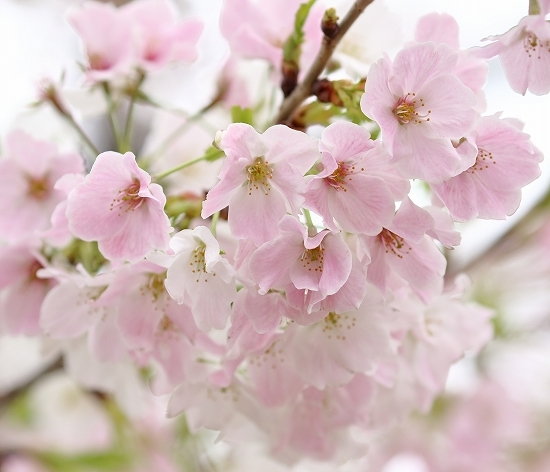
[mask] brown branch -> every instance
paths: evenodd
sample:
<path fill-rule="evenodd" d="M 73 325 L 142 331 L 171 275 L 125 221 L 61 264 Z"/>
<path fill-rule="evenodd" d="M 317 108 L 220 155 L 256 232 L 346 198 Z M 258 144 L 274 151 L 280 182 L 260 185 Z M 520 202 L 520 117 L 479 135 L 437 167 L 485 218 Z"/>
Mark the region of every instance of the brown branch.
<path fill-rule="evenodd" d="M 48 374 L 58 370 L 62 369 L 64 365 L 62 356 L 42 370 L 37 373 L 31 378 L 21 385 L 1 396 L 0 397 L 0 411 L 6 407 L 17 397 L 24 392 L 38 381 L 44 377 Z"/>
<path fill-rule="evenodd" d="M 283 123 L 289 121 L 303 101 L 312 95 L 312 89 L 313 85 L 326 66 L 339 42 L 343 37 L 355 21 L 373 0 L 356 0 L 352 7 L 339 25 L 339 31 L 331 38 L 325 35 L 319 52 L 304 79 L 284 101 L 282 105 L 276 120 L 277 123 Z"/>

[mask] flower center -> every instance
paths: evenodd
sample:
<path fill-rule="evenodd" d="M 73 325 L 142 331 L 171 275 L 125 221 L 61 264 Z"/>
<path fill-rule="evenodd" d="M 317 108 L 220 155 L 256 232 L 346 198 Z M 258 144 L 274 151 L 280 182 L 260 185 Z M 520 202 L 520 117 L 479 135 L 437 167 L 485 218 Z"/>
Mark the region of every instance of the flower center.
<path fill-rule="evenodd" d="M 152 296 L 154 301 L 156 301 L 160 298 L 162 294 L 166 293 L 165 290 L 164 283 L 166 276 L 166 272 L 160 274 L 154 273 L 149 274 L 149 279 L 145 288 L 150 292 Z"/>
<path fill-rule="evenodd" d="M 347 189 L 345 186 L 345 179 L 349 176 L 357 173 L 360 171 L 356 170 L 356 165 L 352 165 L 342 162 L 338 162 L 338 166 L 336 170 L 329 176 L 325 178 L 326 182 L 332 187 L 337 190 L 341 190 L 347 193 Z M 352 177 L 348 177 L 348 182 L 352 180 Z M 364 167 L 359 170 L 364 172 Z"/>
<path fill-rule="evenodd" d="M 384 228 L 379 235 L 380 240 L 384 245 L 386 249 L 385 253 L 392 253 L 399 258 L 403 258 L 403 254 L 409 254 L 409 251 L 413 249 L 406 244 L 404 238 L 397 235 L 389 230 Z"/>
<path fill-rule="evenodd" d="M 523 47 L 529 58 L 534 56 L 538 59 L 542 58 L 540 54 L 545 49 L 550 53 L 550 41 L 541 41 L 535 34 L 531 32 L 527 32 L 524 38 Z"/>
<path fill-rule="evenodd" d="M 111 66 L 110 62 L 98 53 L 89 53 L 88 57 L 90 69 L 102 71 L 103 70 L 108 70 Z"/>
<path fill-rule="evenodd" d="M 50 188 L 48 180 L 46 177 L 41 178 L 27 177 L 27 195 L 32 198 L 36 200 L 43 200 L 47 198 L 50 192 Z"/>
<path fill-rule="evenodd" d="M 481 148 L 479 148 L 475 164 L 467 170 L 474 175 L 478 171 L 482 171 L 485 169 L 489 169 L 489 164 L 497 164 L 492 153 Z"/>
<path fill-rule="evenodd" d="M 422 98 L 416 98 L 416 93 L 408 92 L 405 96 L 399 99 L 393 111 L 400 124 L 414 123 L 419 124 L 425 121 L 429 122 L 430 120 L 429 115 L 431 114 L 431 110 L 426 111 L 421 108 L 426 106 Z"/>
<path fill-rule="evenodd" d="M 216 276 L 216 272 L 208 272 L 206 267 L 205 256 L 206 245 L 201 241 L 198 246 L 192 252 L 189 264 L 192 268 L 191 272 L 196 275 L 196 282 L 205 281 L 203 282 L 208 282 L 210 275 L 214 277 Z"/>
<path fill-rule="evenodd" d="M 118 216 L 120 216 L 124 213 L 132 212 L 139 208 L 143 203 L 145 199 L 139 195 L 140 187 L 140 183 L 138 179 L 134 178 L 132 183 L 126 187 L 120 190 L 116 198 L 114 198 L 110 205 L 110 212 L 116 208 L 118 212 Z"/>
<path fill-rule="evenodd" d="M 356 319 L 354 316 L 347 314 L 340 314 L 333 312 L 331 312 L 323 319 L 322 332 L 326 334 L 328 339 L 332 339 L 333 335 L 335 339 L 345 341 L 346 339 L 344 328 L 346 330 L 350 330 L 356 326 Z"/>
<path fill-rule="evenodd" d="M 305 250 L 300 259 L 303 264 L 303 267 L 308 269 L 308 271 L 313 271 L 321 273 L 323 272 L 324 253 L 324 249 L 321 245 L 315 248 Z"/>
<path fill-rule="evenodd" d="M 264 159 L 263 157 L 257 157 L 252 164 L 246 167 L 247 176 L 249 192 L 249 195 L 252 195 L 252 190 L 257 190 L 261 187 L 266 196 L 268 195 L 271 188 L 269 181 L 273 176 L 273 170 Z"/>

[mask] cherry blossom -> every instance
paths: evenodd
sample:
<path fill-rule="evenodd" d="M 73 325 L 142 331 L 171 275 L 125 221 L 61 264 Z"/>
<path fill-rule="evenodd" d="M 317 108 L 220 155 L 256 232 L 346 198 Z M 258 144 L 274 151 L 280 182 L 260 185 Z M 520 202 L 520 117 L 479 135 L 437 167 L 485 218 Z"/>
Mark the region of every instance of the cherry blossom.
<path fill-rule="evenodd" d="M 220 27 L 222 34 L 226 37 L 233 52 L 248 58 L 261 58 L 266 59 L 278 69 L 281 65 L 283 57 L 282 48 L 287 39 L 293 31 L 295 15 L 302 1 L 296 0 L 285 0 L 277 2 L 263 2 L 256 0 L 228 0 L 222 12 Z M 322 15 L 322 9 L 313 7 L 306 21 L 304 28 L 306 39 L 303 49 L 302 68 L 307 68 L 312 61 L 321 44 L 322 32 L 319 26 Z"/>
<path fill-rule="evenodd" d="M 550 92 L 550 26 L 545 19 L 545 15 L 550 12 L 550 6 L 547 2 L 542 4 L 540 14 L 527 16 L 521 19 L 518 25 L 501 35 L 491 36 L 485 39 L 494 42 L 476 51 L 476 56 L 488 59 L 498 55 L 510 87 L 516 92 L 525 95 L 527 90 L 536 95 L 543 95 Z"/>
<path fill-rule="evenodd" d="M 45 141 L 37 140 L 23 131 L 15 130 L 7 136 L 6 152 L 0 163 L 0 238 L 4 240 L 13 241 L 33 235 L 36 230 L 46 230 L 50 225 L 50 219 L 55 208 L 66 196 L 64 192 L 55 188 L 56 181 L 64 175 L 72 173 L 82 173 L 84 170 L 83 159 L 75 153 L 60 153 L 55 145 Z"/>
<path fill-rule="evenodd" d="M 119 10 L 111 4 L 91 1 L 72 10 L 69 15 L 68 19 L 83 41 L 88 63 L 86 73 L 89 80 L 93 82 L 107 81 L 130 74 L 133 56 L 132 32 L 132 24 L 130 19 L 120 14 Z"/>
<path fill-rule="evenodd" d="M 170 248 L 173 252 L 173 256 L 161 258 L 153 254 L 148 258 L 168 267 L 165 285 L 171 297 L 179 303 L 186 303 L 191 307 L 194 319 L 200 330 L 207 332 L 213 328 L 221 329 L 225 327 L 230 314 L 230 306 L 235 296 L 235 286 L 234 271 L 227 259 L 220 255 L 220 245 L 207 227 L 200 226 L 192 230 L 184 230 L 174 235 L 170 242 Z M 211 294 L 212 290 L 217 294 L 214 298 Z"/>
<path fill-rule="evenodd" d="M 273 288 L 281 288 L 291 284 L 297 289 L 304 291 L 304 295 L 311 295 L 308 299 L 310 311 L 312 305 L 335 293 L 342 287 L 349 277 L 352 267 L 352 256 L 350 250 L 338 234 L 325 230 L 313 236 L 309 236 L 306 228 L 296 219 L 290 216 L 285 216 L 280 223 L 281 236 L 265 243 L 251 256 L 249 263 L 249 269 L 252 279 L 259 284 L 259 294 L 264 294 Z"/>
<path fill-rule="evenodd" d="M 137 64 L 143 69 L 148 71 L 162 68 L 170 61 L 181 61 L 192 62 L 196 57 L 195 45 L 203 29 L 202 21 L 194 20 L 188 20 L 184 22 L 177 22 L 177 16 L 171 4 L 166 0 L 140 0 L 129 3 L 120 9 L 120 16 L 128 20 L 134 26 L 133 37 L 136 47 Z"/>
<path fill-rule="evenodd" d="M 171 228 L 167 217 L 163 209 L 166 198 L 159 184 L 152 183 L 149 175 L 137 166 L 134 155 L 129 152 L 123 155 L 115 152 L 106 152 L 99 155 L 86 179 L 69 193 L 66 215 L 69 221 L 69 227 L 75 236 L 86 241 L 97 241 L 101 252 L 107 259 L 118 261 L 125 260 L 136 261 L 143 258 L 147 253 L 155 249 L 164 249 L 167 245 Z"/>
<path fill-rule="evenodd" d="M 11 246 L 0 247 L 0 262 L 2 269 L 0 279 L 0 328 L 5 332 L 12 335 L 22 334 L 32 336 L 40 333 L 39 319 L 41 306 L 50 289 L 55 285 L 55 281 L 45 280 L 38 276 L 37 272 L 48 265 L 46 260 L 39 252 L 34 241 L 27 241 Z"/>
<path fill-rule="evenodd" d="M 408 191 L 408 182 L 399 175 L 396 169 L 390 167 L 389 162 L 384 160 L 384 156 L 374 151 L 375 145 L 370 139 L 370 133 L 365 129 L 351 123 L 337 122 L 324 129 L 320 143 L 323 170 L 308 183 L 305 196 L 306 200 L 305 206 L 322 216 L 326 227 L 334 231 L 338 230 L 334 220 L 346 231 L 370 234 L 376 234 L 381 231 L 382 227 L 391 221 L 395 208 L 393 195 L 383 178 L 385 177 L 400 190 L 399 196 L 403 197 Z"/>
<path fill-rule="evenodd" d="M 427 294 L 440 292 L 442 288 L 442 278 L 446 265 L 445 259 L 431 238 L 425 234 L 434 228 L 434 220 L 429 213 L 413 204 L 411 200 L 407 198 L 403 202 L 390 225 L 382 230 L 377 236 L 360 236 L 361 241 L 370 260 L 367 276 L 368 280 L 385 293 L 389 288 L 396 289 L 405 281 L 415 289 Z"/>
<path fill-rule="evenodd" d="M 306 184 L 303 176 L 311 167 L 319 156 L 315 139 L 281 125 L 273 126 L 260 135 L 249 125 L 239 123 L 231 125 L 216 138 L 217 144 L 227 155 L 219 175 L 220 181 L 208 194 L 203 206 L 202 217 L 206 218 L 229 205 L 229 224 L 233 236 L 240 239 L 249 237 L 257 246 L 277 236 L 277 224 L 289 210 L 293 213 L 297 212 L 304 199 L 302 195 Z"/>
<path fill-rule="evenodd" d="M 521 199 L 521 188 L 535 179 L 540 175 L 539 164 L 542 160 L 542 153 L 530 143 L 528 135 L 520 131 L 513 122 L 494 116 L 480 118 L 473 130 L 475 143 L 477 147 L 477 155 L 475 164 L 462 173 L 441 184 L 433 186 L 434 191 L 445 204 L 456 221 L 467 221 L 476 217 L 488 219 L 502 219 L 514 213 L 518 207 Z"/>
<path fill-rule="evenodd" d="M 386 56 L 371 67 L 364 95 L 361 100 L 361 108 L 366 115 L 376 120 L 381 128 L 384 142 L 395 163 L 406 177 L 423 179 L 431 183 L 439 183 L 459 173 L 472 163 L 475 155 L 460 156 L 453 147 L 451 140 L 459 140 L 467 133 L 476 117 L 474 109 L 476 102 L 473 92 L 460 81 L 453 73 L 458 57 L 447 45 L 428 42 L 407 47 L 397 54 L 393 64 Z"/>

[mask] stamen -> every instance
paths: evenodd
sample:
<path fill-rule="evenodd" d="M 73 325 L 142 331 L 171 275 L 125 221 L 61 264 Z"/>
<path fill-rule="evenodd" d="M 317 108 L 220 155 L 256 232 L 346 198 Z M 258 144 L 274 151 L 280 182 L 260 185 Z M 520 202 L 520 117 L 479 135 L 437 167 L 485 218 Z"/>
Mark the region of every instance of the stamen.
<path fill-rule="evenodd" d="M 496 161 L 492 153 L 481 148 L 479 148 L 475 164 L 467 170 L 472 174 L 474 174 L 478 171 L 482 171 L 485 169 L 489 169 L 489 164 L 496 165 Z"/>
<path fill-rule="evenodd" d="M 264 157 L 257 157 L 252 165 L 246 167 L 249 192 L 251 196 L 253 190 L 258 190 L 261 186 L 265 195 L 268 195 L 271 189 L 269 181 L 273 176 L 273 169 L 268 165 L 268 161 L 264 161 Z"/>
<path fill-rule="evenodd" d="M 402 124 L 412 123 L 419 124 L 430 121 L 429 115 L 431 114 L 431 110 L 420 112 L 422 107 L 426 107 L 422 98 L 417 98 L 415 93 L 408 92 L 404 97 L 399 99 L 393 111 L 398 120 Z"/>
<path fill-rule="evenodd" d="M 389 230 L 384 228 L 380 234 L 379 233 L 379 238 L 386 248 L 386 253 L 391 253 L 402 259 L 404 255 L 409 254 L 413 247 L 406 245 L 404 238 L 397 235 Z"/>
<path fill-rule="evenodd" d="M 140 183 L 138 179 L 134 177 L 133 183 L 120 190 L 116 198 L 114 198 L 110 206 L 110 211 L 116 208 L 119 216 L 130 211 L 134 211 L 141 206 L 145 199 L 139 196 L 140 187 Z"/>

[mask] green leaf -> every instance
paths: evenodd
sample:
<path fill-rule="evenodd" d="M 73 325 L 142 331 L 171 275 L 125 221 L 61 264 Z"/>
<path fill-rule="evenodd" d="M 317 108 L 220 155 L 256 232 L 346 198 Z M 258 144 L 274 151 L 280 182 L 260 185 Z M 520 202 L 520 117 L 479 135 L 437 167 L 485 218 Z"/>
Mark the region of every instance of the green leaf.
<path fill-rule="evenodd" d="M 284 62 L 293 64 L 297 68 L 299 68 L 299 64 L 301 53 L 301 46 L 304 41 L 305 36 L 304 35 L 303 28 L 309 14 L 311 8 L 316 0 L 309 0 L 309 1 L 300 5 L 295 17 L 294 28 L 293 32 L 286 41 L 283 47 L 283 58 Z"/>
<path fill-rule="evenodd" d="M 233 123 L 245 123 L 253 126 L 253 113 L 252 109 L 248 108 L 242 108 L 237 105 L 231 108 L 231 115 Z"/>

